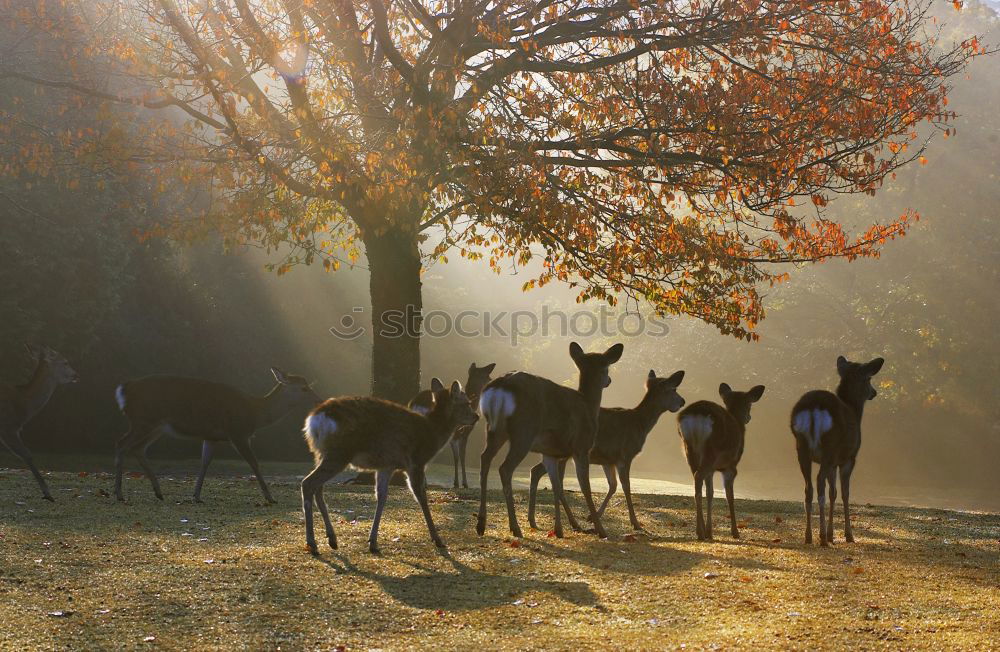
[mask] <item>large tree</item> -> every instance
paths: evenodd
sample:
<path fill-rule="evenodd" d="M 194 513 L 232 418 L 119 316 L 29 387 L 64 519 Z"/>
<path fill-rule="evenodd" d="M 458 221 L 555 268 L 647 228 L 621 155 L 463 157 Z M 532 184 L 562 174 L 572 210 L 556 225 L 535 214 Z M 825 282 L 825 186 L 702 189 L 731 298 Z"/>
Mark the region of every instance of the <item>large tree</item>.
<path fill-rule="evenodd" d="M 882 242 L 905 232 L 910 212 L 853 233 L 826 217 L 824 207 L 838 193 L 874 193 L 892 171 L 922 155 L 921 122 L 946 130 L 948 80 L 981 50 L 975 40 L 937 49 L 922 0 L 414 0 L 105 0 L 93 3 L 47 0 L 28 7 L 14 0 L 0 0 L 15 19 L 51 33 L 68 58 L 81 49 L 107 57 L 109 75 L 57 79 L 25 73 L 6 55 L 0 75 L 174 112 L 167 128 L 150 130 L 128 145 L 106 133 L 89 152 L 100 152 L 212 185 L 214 208 L 194 221 L 186 215 L 164 225 L 162 233 L 181 237 L 210 227 L 238 242 L 292 246 L 295 253 L 278 266 L 321 259 L 331 268 L 357 260 L 362 244 L 370 273 L 374 336 L 373 392 L 404 401 L 416 392 L 419 378 L 418 332 L 394 336 L 395 320 L 379 319 L 389 311 L 420 313 L 422 255 L 442 256 L 451 248 L 499 266 L 508 257 L 520 263 L 541 257 L 541 270 L 526 286 L 561 280 L 578 285 L 581 299 L 640 298 L 661 313 L 694 315 L 733 335 L 750 338 L 764 313 L 758 288 L 783 277 L 781 263 L 876 255 Z"/>

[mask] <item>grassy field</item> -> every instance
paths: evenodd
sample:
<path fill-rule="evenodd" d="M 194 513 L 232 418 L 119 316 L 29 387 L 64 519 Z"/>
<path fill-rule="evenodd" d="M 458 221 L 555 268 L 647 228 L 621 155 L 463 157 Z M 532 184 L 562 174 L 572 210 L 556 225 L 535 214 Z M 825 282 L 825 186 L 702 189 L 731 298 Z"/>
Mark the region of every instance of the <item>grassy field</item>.
<path fill-rule="evenodd" d="M 449 550 L 439 553 L 429 541 L 419 510 L 404 488 L 393 488 L 381 531 L 382 557 L 367 554 L 366 539 L 374 504 L 369 488 L 332 486 L 326 491 L 342 548 L 314 558 L 305 552 L 297 483 L 290 478 L 271 484 L 279 505 L 262 506 L 256 483 L 246 476 L 209 477 L 202 504 L 191 503 L 192 477 L 161 476 L 167 502 L 155 501 L 145 477 L 125 480 L 129 503 L 117 504 L 109 495 L 112 479 L 105 473 L 52 473 L 50 480 L 57 503 L 42 501 L 29 474 L 14 470 L 0 473 L 0 649 L 66 648 L 263 649 L 497 649 L 606 647 L 615 649 L 712 648 L 890 648 L 985 649 L 1000 643 L 1000 515 L 857 505 L 855 527 L 858 542 L 824 549 L 802 545 L 802 506 L 789 502 L 739 501 L 741 541 L 730 540 L 723 499 L 716 501 L 716 542 L 695 541 L 691 498 L 674 496 L 639 496 L 639 515 L 649 533 L 631 534 L 621 497 L 612 502 L 606 521 L 611 540 L 571 533 L 562 541 L 537 530 L 518 543 L 509 539 L 500 495 L 493 491 L 487 536 L 474 535 L 478 491 L 431 490 L 432 510 Z M 542 492 L 541 526 L 551 523 L 551 493 Z M 524 528 L 525 495 L 516 496 Z"/>

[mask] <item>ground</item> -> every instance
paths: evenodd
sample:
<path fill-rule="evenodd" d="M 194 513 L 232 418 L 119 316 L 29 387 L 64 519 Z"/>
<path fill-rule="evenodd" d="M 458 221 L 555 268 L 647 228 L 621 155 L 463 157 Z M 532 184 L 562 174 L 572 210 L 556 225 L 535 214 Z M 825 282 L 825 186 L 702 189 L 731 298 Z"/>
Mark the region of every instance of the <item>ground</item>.
<path fill-rule="evenodd" d="M 860 505 L 855 509 L 857 544 L 839 542 L 829 549 L 803 545 L 803 507 L 789 502 L 738 500 L 739 541 L 730 538 L 724 500 L 716 500 L 716 542 L 696 541 L 691 497 L 638 495 L 639 515 L 648 532 L 632 534 L 621 494 L 608 509 L 609 540 L 572 532 L 562 540 L 526 528 L 524 493 L 516 494 L 525 539 L 510 539 L 500 493 L 491 491 L 488 530 L 482 538 L 474 530 L 478 491 L 431 489 L 431 509 L 449 550 L 440 553 L 430 542 L 420 512 L 404 488 L 393 487 L 381 531 L 382 556 L 369 555 L 366 542 L 374 502 L 368 487 L 329 487 L 327 493 L 342 549 L 330 551 L 318 526 L 319 558 L 306 553 L 297 482 L 290 475 L 271 482 L 277 505 L 263 506 L 256 483 L 245 475 L 209 476 L 201 505 L 190 502 L 194 479 L 180 474 L 161 477 L 167 501 L 156 501 L 145 478 L 129 477 L 125 484 L 129 502 L 119 505 L 109 496 L 111 477 L 104 473 L 51 473 L 54 505 L 42 500 L 29 474 L 18 470 L 0 471 L 0 649 L 68 648 L 259 649 L 506 649 L 608 647 L 629 649 L 766 648 L 984 649 L 1000 642 L 1000 519 L 999 515 Z M 551 527 L 551 492 L 541 493 L 540 526 Z"/>

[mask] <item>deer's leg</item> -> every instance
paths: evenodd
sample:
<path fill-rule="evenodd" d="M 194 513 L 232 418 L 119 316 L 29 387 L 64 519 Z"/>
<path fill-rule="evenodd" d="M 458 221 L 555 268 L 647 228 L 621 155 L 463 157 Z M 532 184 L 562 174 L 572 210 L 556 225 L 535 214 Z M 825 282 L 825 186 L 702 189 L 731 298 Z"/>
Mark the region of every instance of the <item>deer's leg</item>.
<path fill-rule="evenodd" d="M 544 461 L 533 466 L 530 471 L 529 495 L 528 506 L 528 518 L 529 526 L 533 529 L 538 529 L 535 518 L 537 490 L 540 479 L 546 474 L 546 467 Z"/>
<path fill-rule="evenodd" d="M 544 468 L 548 473 L 552 487 L 554 498 L 554 530 L 555 534 L 559 539 L 564 536 L 561 519 L 561 505 L 564 501 L 562 483 L 563 478 L 560 472 L 565 468 L 558 459 L 548 456 L 543 456 L 543 462 Z"/>
<path fill-rule="evenodd" d="M 577 532 L 583 532 L 584 530 L 580 525 L 573 513 L 568 502 L 568 498 L 565 489 L 562 492 L 562 498 L 561 503 L 566 513 L 569 524 L 572 529 Z M 559 472 L 560 478 L 564 481 L 566 473 L 566 469 L 569 460 L 568 458 L 559 460 Z"/>
<path fill-rule="evenodd" d="M 851 522 L 849 503 L 850 481 L 855 462 L 852 460 L 841 466 L 839 471 L 845 523 L 845 541 L 853 544 L 854 540 Z"/>
<path fill-rule="evenodd" d="M 306 533 L 306 546 L 313 555 L 318 554 L 313 528 L 313 501 L 315 500 L 324 521 L 328 543 L 332 549 L 337 549 L 337 540 L 323 496 L 323 485 L 346 467 L 346 462 L 327 458 L 316 467 L 301 481 L 301 494 Z"/>
<path fill-rule="evenodd" d="M 798 456 L 801 472 L 803 476 L 805 484 L 805 510 L 806 520 L 805 543 L 812 544 L 812 536 L 811 515 L 813 496 L 813 486 L 811 476 L 811 471 L 812 463 L 809 451 L 804 449 L 806 448 L 801 443 L 798 452 Z"/>
<path fill-rule="evenodd" d="M 829 485 L 829 505 L 828 528 L 827 540 L 831 545 L 834 541 L 834 515 L 837 496 L 836 482 L 837 466 L 830 465 L 827 476 L 827 481 Z"/>
<path fill-rule="evenodd" d="M 820 534 L 820 546 L 824 547 L 828 546 L 826 525 L 825 520 L 826 494 L 826 482 L 828 475 L 828 466 L 823 462 L 820 466 L 816 479 L 816 487 L 818 503 L 818 519 Z"/>
<path fill-rule="evenodd" d="M 586 501 L 589 512 L 597 534 L 601 538 L 607 538 L 607 534 L 604 528 L 596 509 L 591 490 L 589 474 L 590 463 L 589 458 L 589 450 L 585 450 L 574 456 L 574 462 L 580 487 Z"/>
<path fill-rule="evenodd" d="M 462 481 L 462 487 L 466 489 L 469 487 L 467 479 L 466 464 L 466 453 L 469 433 L 467 432 L 465 436 L 459 440 L 459 460 L 461 465 Z"/>
<path fill-rule="evenodd" d="M 459 488 L 459 466 L 460 444 L 453 436 L 449 443 L 453 456 L 454 475 L 453 488 Z"/>
<path fill-rule="evenodd" d="M 211 461 L 214 454 L 215 442 L 208 440 L 204 440 L 202 450 L 201 466 L 199 474 L 196 480 L 194 491 L 194 502 L 201 503 L 202 501 L 200 497 L 203 484 L 207 469 Z"/>
<path fill-rule="evenodd" d="M 427 525 L 432 542 L 439 548 L 445 548 L 445 545 L 441 539 L 433 522 L 427 498 L 425 471 L 422 466 L 415 466 L 407 471 L 408 483 L 411 491 L 421 508 Z"/>
<path fill-rule="evenodd" d="M 371 553 L 376 554 L 380 553 L 377 543 L 378 531 L 387 498 L 390 483 L 394 470 L 392 469 L 384 469 L 376 471 L 375 476 L 375 487 L 377 503 L 369 538 L 369 549 Z"/>
<path fill-rule="evenodd" d="M 734 538 L 740 538 L 737 523 L 734 500 L 734 481 L 738 471 L 734 467 L 723 471 L 723 481 L 728 504 L 731 524 L 731 533 Z"/>
<path fill-rule="evenodd" d="M 597 512 L 600 517 L 602 517 L 611 499 L 617 490 L 616 470 L 614 465 L 610 464 L 604 464 L 603 467 L 608 485 L 608 492 Z"/>
<path fill-rule="evenodd" d="M 146 450 L 152 443 L 154 437 L 143 445 L 135 449 L 134 454 L 142 469 L 149 479 L 153 488 L 155 496 L 163 502 L 164 499 L 157 475 L 146 457 Z"/>
<path fill-rule="evenodd" d="M 704 478 L 700 468 L 695 474 L 695 493 L 696 515 L 696 533 L 699 540 L 705 540 L 705 531 L 702 507 L 702 495 Z"/>
<path fill-rule="evenodd" d="M 484 534 L 486 525 L 486 509 L 488 476 L 492 460 L 504 443 L 500 434 L 493 431 L 488 430 L 487 435 L 487 444 L 481 456 L 480 479 L 481 497 L 476 529 L 478 535 L 482 536 Z"/>
<path fill-rule="evenodd" d="M 142 423 L 138 424 L 132 423 L 129 430 L 116 442 L 115 451 L 115 479 L 114 490 L 117 501 L 124 501 L 122 486 L 125 454 L 130 452 L 140 444 L 147 446 L 155 440 L 159 426 L 154 424 Z M 158 496 L 162 499 L 162 495 Z"/>
<path fill-rule="evenodd" d="M 513 472 L 529 452 L 531 443 L 535 440 L 533 434 L 526 432 L 521 432 L 519 436 L 512 432 L 510 438 L 508 452 L 504 462 L 500 465 L 499 472 L 507 508 L 509 527 L 512 535 L 520 539 L 523 535 L 517 521 L 515 509 L 512 482 Z"/>
<path fill-rule="evenodd" d="M 249 442 L 249 438 L 232 438 L 230 441 L 236 449 L 249 465 L 255 476 L 266 502 L 274 505 L 276 501 L 272 497 L 268 487 L 260 471 L 258 462 L 252 450 Z"/>
<path fill-rule="evenodd" d="M 625 496 L 631 524 L 634 530 L 642 530 L 643 528 L 636 516 L 634 506 L 630 485 L 630 472 L 631 460 L 619 462 L 618 469 L 618 474 Z"/>
<path fill-rule="evenodd" d="M 19 431 L 15 431 L 0 438 L 7 447 L 27 465 L 40 488 L 44 499 L 54 502 L 52 495 L 44 478 L 34 463 L 32 455 L 29 450 L 24 444 Z"/>
<path fill-rule="evenodd" d="M 714 497 L 714 470 L 709 470 L 705 475 L 706 498 L 707 506 L 707 516 L 705 525 L 706 529 L 706 540 L 714 540 L 713 529 L 713 521 L 712 517 Z"/>

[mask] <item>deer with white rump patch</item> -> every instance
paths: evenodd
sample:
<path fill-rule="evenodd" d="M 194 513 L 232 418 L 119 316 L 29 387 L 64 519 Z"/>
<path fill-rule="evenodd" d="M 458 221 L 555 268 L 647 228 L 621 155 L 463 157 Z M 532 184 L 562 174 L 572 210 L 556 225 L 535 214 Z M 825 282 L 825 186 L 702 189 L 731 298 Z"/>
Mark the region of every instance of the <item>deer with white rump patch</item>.
<path fill-rule="evenodd" d="M 54 502 L 46 482 L 34 463 L 31 453 L 21 440 L 21 431 L 25 424 L 43 409 L 59 385 L 78 382 L 78 376 L 63 356 L 49 348 L 26 345 L 28 352 L 35 361 L 35 369 L 28 383 L 21 385 L 0 384 L 0 441 L 27 465 L 39 486 L 45 499 Z"/>
<path fill-rule="evenodd" d="M 610 384 L 609 367 L 620 359 L 625 345 L 617 343 L 602 353 L 585 353 L 575 341 L 570 346 L 570 354 L 580 373 L 578 391 L 537 376 L 519 371 L 491 381 L 484 390 L 480 402 L 481 411 L 487 420 L 487 444 L 481 458 L 480 480 L 481 496 L 476 532 L 483 536 L 486 525 L 487 478 L 492 460 L 505 442 L 509 442 L 508 454 L 498 470 L 506 500 L 510 532 L 516 537 L 523 537 L 514 510 L 512 479 L 513 471 L 530 451 L 541 453 L 552 485 L 555 502 L 555 535 L 563 537 L 559 504 L 564 500 L 559 469 L 560 461 L 572 457 L 575 464 L 578 481 L 597 534 L 602 538 L 607 537 L 594 503 L 589 482 L 590 453 L 597 433 L 598 417 L 603 390 Z"/>
<path fill-rule="evenodd" d="M 459 466 L 461 466 L 461 484 L 462 488 L 468 488 L 466 469 L 466 450 L 469 436 L 474 427 L 469 425 L 457 426 L 448 443 L 453 453 L 454 471 L 454 488 L 459 488 Z M 491 363 L 479 368 L 473 362 L 469 368 L 465 392 L 474 410 L 478 409 L 479 399 L 482 390 L 491 379 L 491 375 L 497 364 Z M 413 410 L 422 414 L 429 414 L 434 405 L 433 390 L 423 390 L 410 400 L 408 407 Z"/>
<path fill-rule="evenodd" d="M 448 389 L 435 377 L 431 382 L 434 404 L 429 413 L 424 415 L 393 402 L 371 397 L 351 397 L 330 399 L 315 408 L 307 418 L 304 433 L 306 441 L 315 458 L 315 468 L 302 480 L 301 487 L 307 546 L 312 554 L 318 554 L 313 527 L 313 502 L 318 507 L 323 519 L 328 543 L 333 550 L 338 548 L 337 540 L 323 495 L 323 485 L 350 465 L 356 469 L 375 472 L 376 507 L 369 538 L 369 548 L 372 553 L 379 553 L 377 537 L 392 475 L 397 470 L 405 471 L 411 492 L 422 510 L 432 540 L 440 549 L 444 546 L 431 517 L 426 491 L 425 467 L 451 437 L 456 427 L 474 425 L 478 418 L 457 379 Z"/>
<path fill-rule="evenodd" d="M 879 372 L 884 363 L 884 358 L 876 358 L 866 363 L 850 362 L 840 355 L 837 359 L 837 369 L 840 381 L 835 394 L 824 390 L 813 390 L 803 395 L 795 405 L 791 414 L 791 429 L 795 437 L 799 463 L 806 484 L 805 495 L 806 526 L 805 543 L 812 544 L 811 508 L 813 496 L 813 486 L 810 475 L 813 462 L 820 464 L 816 482 L 818 492 L 820 545 L 825 546 L 833 542 L 833 515 L 836 498 L 836 475 L 839 470 L 845 521 L 845 541 L 853 542 L 849 505 L 850 479 L 861 444 L 861 420 L 866 402 L 875 398 L 877 394 L 871 382 L 873 376 Z M 828 521 L 825 520 L 825 500 L 824 489 L 828 482 L 830 505 Z"/>
<path fill-rule="evenodd" d="M 320 402 L 307 380 L 300 376 L 290 375 L 272 367 L 271 372 L 278 384 L 264 397 L 252 396 L 226 384 L 191 378 L 168 376 L 151 376 L 124 383 L 116 389 L 116 398 L 120 408 L 129 420 L 130 429 L 115 445 L 115 493 L 117 500 L 123 501 L 122 484 L 124 457 L 126 453 L 134 454 L 150 481 L 157 499 L 163 500 L 159 482 L 145 455 L 145 450 L 165 432 L 203 440 L 202 464 L 194 489 L 194 501 L 200 502 L 203 482 L 216 445 L 228 441 L 248 463 L 255 476 L 266 501 L 270 504 L 274 502 L 250 445 L 250 440 L 256 431 L 278 420 L 295 408 L 311 407 Z"/>
<path fill-rule="evenodd" d="M 676 392 L 685 372 L 679 371 L 667 378 L 658 378 L 651 369 L 645 383 L 646 392 L 639 404 L 633 408 L 600 408 L 598 431 L 595 443 L 590 453 L 590 462 L 603 467 L 609 486 L 609 491 L 597 512 L 601 518 L 617 488 L 616 475 L 620 478 L 633 528 L 637 530 L 643 529 L 635 514 L 630 486 L 630 468 L 634 459 L 641 451 L 648 435 L 665 411 L 676 412 L 684 406 L 684 399 Z M 528 519 L 530 526 L 537 529 L 535 518 L 535 506 L 538 483 L 546 471 L 543 462 L 532 467 L 529 496 Z M 564 500 L 563 505 L 572 526 L 575 521 L 568 505 Z M 561 477 L 565 476 L 566 459 L 560 462 L 559 472 Z"/>
<path fill-rule="evenodd" d="M 750 412 L 752 404 L 759 401 L 765 389 L 764 385 L 758 385 L 746 392 L 733 391 L 727 383 L 722 383 L 718 389 L 725 407 L 710 401 L 696 401 L 678 415 L 679 432 L 687 460 L 695 480 L 697 535 L 699 540 L 713 540 L 712 519 L 712 508 L 714 497 L 713 478 L 716 471 L 721 471 L 730 515 L 731 533 L 734 538 L 739 538 L 734 501 L 734 481 L 737 474 L 737 466 L 744 452 L 746 427 L 750 420 Z M 703 484 L 707 494 L 707 519 L 703 517 L 702 504 L 702 494 Z"/>

